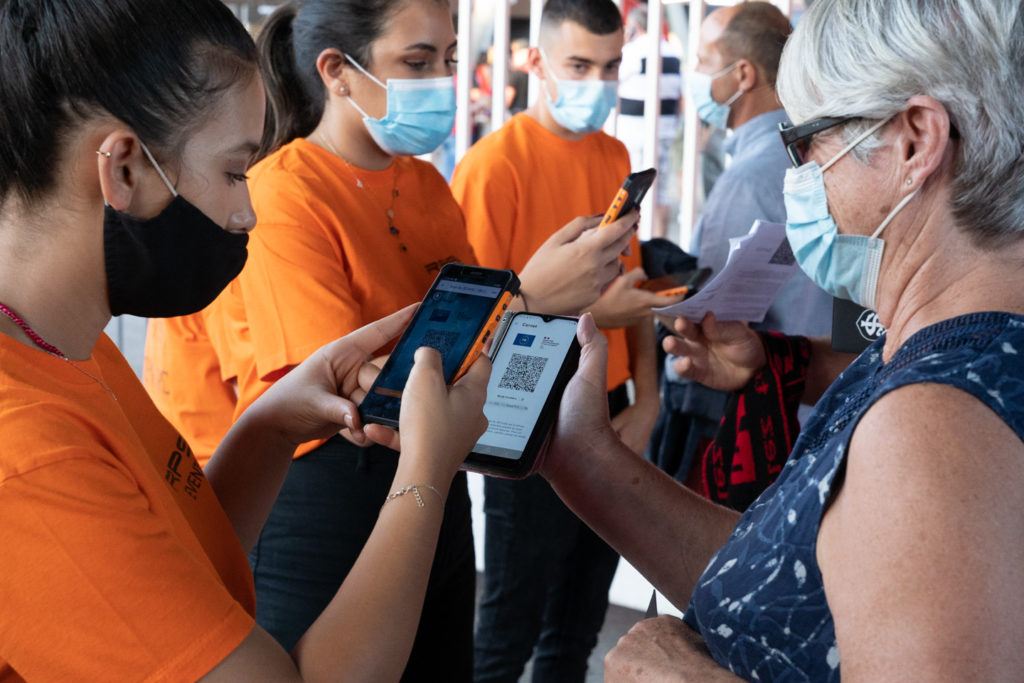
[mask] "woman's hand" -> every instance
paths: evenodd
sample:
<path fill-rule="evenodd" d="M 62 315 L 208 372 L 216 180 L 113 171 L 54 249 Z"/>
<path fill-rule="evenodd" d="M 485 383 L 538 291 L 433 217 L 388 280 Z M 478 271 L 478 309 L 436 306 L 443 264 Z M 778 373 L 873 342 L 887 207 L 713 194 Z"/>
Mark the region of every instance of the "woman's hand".
<path fill-rule="evenodd" d="M 367 435 L 380 442 L 397 448 L 397 434 L 379 425 L 369 425 L 368 434 L 364 433 L 357 407 L 379 372 L 379 367 L 369 361 L 379 349 L 400 335 L 418 306 L 412 305 L 366 326 L 320 348 L 276 382 L 245 413 L 256 412 L 271 423 L 279 435 L 296 446 L 307 441 L 331 437 L 347 427 L 352 441 L 365 444 Z"/>
<path fill-rule="evenodd" d="M 434 349 L 422 346 L 415 352 L 414 365 L 403 392 L 399 421 L 402 438 L 402 465 L 414 465 L 423 482 L 447 485 L 488 425 L 483 409 L 491 367 L 490 361 L 484 353 L 473 364 L 463 377 L 450 387 L 445 384 L 440 354 Z"/>
<path fill-rule="evenodd" d="M 533 255 L 520 273 L 521 288 L 528 310 L 547 314 L 576 315 L 596 301 L 601 294 L 623 270 L 619 256 L 628 249 L 637 225 L 638 211 L 631 211 L 606 227 L 598 228 L 601 216 L 578 217 L 552 235 Z"/>
<path fill-rule="evenodd" d="M 561 464 L 573 458 L 585 457 L 589 450 L 606 447 L 610 443 L 622 443 L 610 422 L 606 382 L 607 361 L 608 355 L 606 339 L 598 330 L 590 313 L 581 316 L 576 334 L 582 348 L 578 369 L 564 391 L 560 404 L 558 419 L 538 467 L 540 473 L 549 481 L 556 477 Z"/>
<path fill-rule="evenodd" d="M 672 368 L 678 375 L 714 389 L 725 390 L 736 390 L 744 387 L 767 362 L 761 338 L 744 322 L 718 322 L 713 313 L 708 313 L 699 324 L 680 317 L 672 321 L 671 327 L 678 336 L 666 337 L 662 344 L 665 351 L 679 357 Z"/>
<path fill-rule="evenodd" d="M 717 664 L 710 656 L 701 636 L 675 616 L 661 616 L 636 623 L 604 657 L 605 681 L 617 683 L 670 683 L 734 681 L 740 680 Z"/>
<path fill-rule="evenodd" d="M 685 295 L 664 296 L 635 286 L 648 278 L 642 268 L 636 268 L 616 279 L 590 308 L 598 327 L 605 329 L 624 328 L 643 322 L 649 322 L 652 308 L 671 305 L 683 300 Z"/>

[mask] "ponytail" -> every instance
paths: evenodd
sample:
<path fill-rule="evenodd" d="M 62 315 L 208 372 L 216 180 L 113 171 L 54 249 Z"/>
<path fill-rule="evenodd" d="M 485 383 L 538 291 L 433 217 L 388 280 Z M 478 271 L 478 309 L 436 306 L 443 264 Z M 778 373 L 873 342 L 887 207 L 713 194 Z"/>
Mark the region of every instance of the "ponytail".
<path fill-rule="evenodd" d="M 257 40 L 260 63 L 264 75 L 267 103 L 264 130 L 258 157 L 263 158 L 297 137 L 306 136 L 314 130 L 323 114 L 325 99 L 323 88 L 306 82 L 309 78 L 309 74 L 302 74 L 297 66 L 293 38 L 293 23 L 300 9 L 294 0 L 277 8 L 262 29 Z"/>

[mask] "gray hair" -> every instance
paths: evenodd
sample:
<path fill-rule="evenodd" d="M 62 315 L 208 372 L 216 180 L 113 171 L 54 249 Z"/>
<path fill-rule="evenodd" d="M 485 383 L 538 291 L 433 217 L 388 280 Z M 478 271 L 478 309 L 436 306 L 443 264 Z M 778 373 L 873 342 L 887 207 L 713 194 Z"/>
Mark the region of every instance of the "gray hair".
<path fill-rule="evenodd" d="M 942 103 L 960 136 L 952 182 L 952 212 L 960 227 L 971 234 L 976 244 L 992 248 L 1024 233 L 1024 108 L 1019 101 L 1024 88 L 1024 8 L 1021 0 L 817 0 L 804 16 L 785 49 L 778 79 L 778 93 L 794 124 L 825 116 L 853 116 L 868 119 L 845 127 L 848 140 L 873 122 L 898 114 L 914 95 L 929 95 Z M 862 163 L 878 143 L 877 135 L 855 150 Z"/>

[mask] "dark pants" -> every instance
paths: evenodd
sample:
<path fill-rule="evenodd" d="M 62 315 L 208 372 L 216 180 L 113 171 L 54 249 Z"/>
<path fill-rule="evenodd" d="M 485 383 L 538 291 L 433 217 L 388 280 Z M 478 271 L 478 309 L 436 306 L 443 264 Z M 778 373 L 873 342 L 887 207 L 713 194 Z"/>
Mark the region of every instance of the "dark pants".
<path fill-rule="evenodd" d="M 257 621 L 289 651 L 329 603 L 365 545 L 389 490 L 397 465 L 397 453 L 382 447 L 359 448 L 337 436 L 314 451 L 294 461 L 259 540 L 250 556 L 257 591 Z M 475 570 L 469 498 L 464 473 L 459 473 L 451 486 L 418 631 L 403 681 L 471 681 Z"/>
<path fill-rule="evenodd" d="M 542 476 L 535 476 L 519 481 L 485 478 L 485 509 L 486 514 L 484 592 L 478 609 L 474 662 L 474 681 L 497 681 L 515 683 L 533 654 L 533 682 L 582 683 L 586 676 L 587 662 L 603 623 L 608 601 L 608 591 L 618 563 L 618 555 L 564 505 Z M 627 405 L 624 387 L 608 394 L 613 415 Z"/>

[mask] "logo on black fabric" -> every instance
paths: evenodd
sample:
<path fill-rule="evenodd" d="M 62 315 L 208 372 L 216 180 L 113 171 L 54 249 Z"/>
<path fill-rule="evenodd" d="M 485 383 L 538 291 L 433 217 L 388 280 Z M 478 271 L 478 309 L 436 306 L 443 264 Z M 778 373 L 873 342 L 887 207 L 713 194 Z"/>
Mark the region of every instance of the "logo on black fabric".
<path fill-rule="evenodd" d="M 875 341 L 886 332 L 886 328 L 881 324 L 878 318 L 877 313 L 869 309 L 865 309 L 859 317 L 856 323 L 857 330 L 864 339 L 870 342 Z"/>

